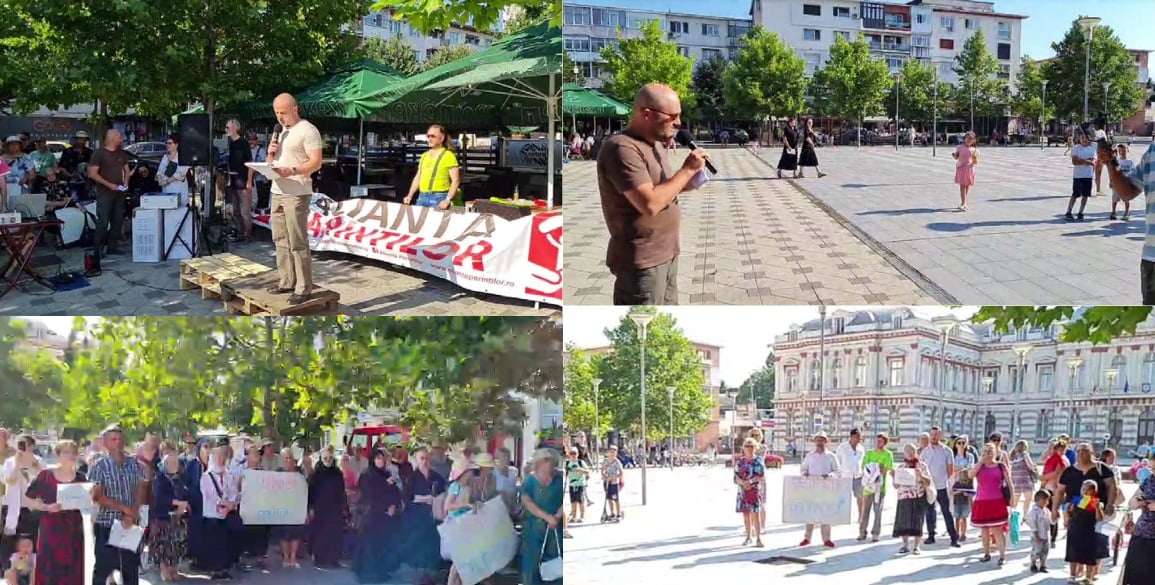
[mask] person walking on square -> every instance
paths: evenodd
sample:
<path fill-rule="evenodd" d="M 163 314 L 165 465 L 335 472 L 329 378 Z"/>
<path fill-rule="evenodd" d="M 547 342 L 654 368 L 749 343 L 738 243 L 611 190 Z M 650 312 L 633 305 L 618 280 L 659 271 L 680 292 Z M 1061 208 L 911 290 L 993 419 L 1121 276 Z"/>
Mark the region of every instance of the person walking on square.
<path fill-rule="evenodd" d="M 1073 172 L 1072 193 L 1065 216 L 1066 221 L 1075 221 L 1077 217 L 1072 215 L 1073 208 L 1077 199 L 1081 199 L 1077 220 L 1082 221 L 1084 217 L 1084 213 L 1088 200 L 1091 194 L 1096 156 L 1096 149 L 1091 143 L 1089 135 L 1082 132 L 1079 137 L 1079 144 L 1073 147 L 1071 157 Z"/>
<path fill-rule="evenodd" d="M 959 185 L 960 195 L 960 204 L 957 211 L 967 211 L 967 199 L 971 187 L 976 182 L 975 167 L 978 163 L 977 137 L 973 132 L 969 132 L 965 135 L 963 144 L 960 144 L 952 155 L 956 162 L 955 183 Z"/>
<path fill-rule="evenodd" d="M 291 94 L 282 94 L 274 100 L 273 107 L 278 123 L 284 127 L 272 140 L 268 148 L 268 158 L 273 162 L 276 172 L 281 178 L 272 183 L 271 224 L 276 253 L 279 283 L 267 290 L 273 294 L 291 294 L 288 299 L 290 304 L 298 304 L 308 299 L 313 289 L 313 278 L 307 232 L 307 224 L 313 190 L 311 175 L 319 170 L 322 164 L 322 137 L 315 126 L 300 117 L 297 101 Z"/>
<path fill-rule="evenodd" d="M 826 450 L 828 438 L 826 434 L 820 431 L 814 436 L 815 450 L 806 455 L 801 466 L 801 476 L 808 477 L 833 478 L 839 475 L 839 464 L 836 456 Z M 828 548 L 834 548 L 835 545 L 831 537 L 831 524 L 821 524 L 820 527 L 824 545 Z M 801 543 L 801 547 L 809 546 L 811 541 L 815 524 L 806 524 L 804 539 Z"/>
<path fill-rule="evenodd" d="M 929 507 L 928 494 L 934 487 L 931 472 L 926 463 L 919 457 L 916 445 L 908 443 L 903 450 L 904 460 L 895 471 L 895 486 L 898 492 L 898 501 L 894 525 L 894 536 L 902 538 L 903 543 L 900 553 L 921 554 L 921 547 L 924 534 L 923 529 L 924 521 L 933 508 Z M 910 546 L 913 538 L 913 548 Z"/>
<path fill-rule="evenodd" d="M 1029 511 L 1026 517 L 1026 523 L 1032 531 L 1031 544 L 1030 569 L 1032 573 L 1039 572 L 1048 573 L 1046 563 L 1050 548 L 1049 534 L 1051 525 L 1050 500 L 1051 494 L 1046 490 L 1038 490 L 1034 495 L 1035 506 Z"/>
<path fill-rule="evenodd" d="M 857 428 L 853 428 L 850 432 L 848 440 L 837 447 L 835 453 L 838 459 L 841 475 L 852 479 L 852 493 L 857 505 L 857 519 L 861 520 L 864 508 L 864 488 L 863 488 L 865 447 L 861 443 L 861 431 Z"/>
<path fill-rule="evenodd" d="M 800 137 L 801 147 L 801 154 L 798 161 L 798 170 L 797 175 L 800 179 L 804 177 L 803 167 L 814 167 L 819 178 L 827 176 L 820 171 L 818 159 L 816 153 L 816 146 L 818 141 L 818 137 L 813 128 L 813 118 L 806 118 L 805 127 Z"/>
<path fill-rule="evenodd" d="M 794 117 L 790 117 L 787 122 L 787 126 L 783 132 L 783 150 L 777 166 L 778 169 L 777 174 L 779 179 L 783 178 L 782 171 L 790 171 L 795 179 L 798 177 L 798 156 L 799 134 L 795 127 L 796 121 Z"/>
<path fill-rule="evenodd" d="M 1123 221 L 1129 220 L 1131 206 L 1129 200 L 1123 200 L 1120 194 L 1121 190 L 1121 186 L 1117 186 L 1117 182 L 1111 181 L 1112 201 L 1110 220 L 1117 220 L 1116 211 L 1119 202 L 1122 201 L 1124 208 Z M 1119 170 L 1125 175 L 1131 172 L 1134 167 L 1134 162 L 1127 158 L 1128 152 L 1128 145 L 1119 143 L 1116 147 L 1116 159 L 1119 164 Z"/>
<path fill-rule="evenodd" d="M 1001 459 L 997 447 L 993 444 L 989 443 L 984 446 L 979 464 L 976 468 L 975 476 L 977 489 L 972 512 L 972 524 L 982 530 L 983 557 L 980 562 L 989 562 L 992 543 L 999 549 L 999 567 L 1005 564 L 1006 543 L 1007 537 L 1005 532 L 1009 519 L 1009 503 L 1013 500 L 1012 485 L 1009 468 Z"/>
<path fill-rule="evenodd" d="M 936 505 L 940 509 L 946 525 L 947 531 L 951 539 L 950 546 L 956 548 L 961 546 L 958 541 L 957 527 L 951 511 L 951 505 L 949 493 L 949 479 L 954 473 L 953 465 L 954 461 L 954 456 L 950 448 L 943 444 L 943 434 L 941 429 L 936 426 L 931 428 L 929 445 L 921 452 L 920 457 L 927 467 L 933 481 L 934 491 L 934 499 L 926 510 L 927 537 L 924 544 L 934 545 L 937 525 L 937 514 Z"/>
<path fill-rule="evenodd" d="M 977 460 L 968 448 L 969 438 L 964 435 L 958 437 L 955 441 L 953 449 L 953 466 L 954 472 L 950 480 L 951 484 L 953 511 L 959 543 L 966 542 L 967 525 L 970 517 L 975 486 L 973 477 L 973 473 Z"/>

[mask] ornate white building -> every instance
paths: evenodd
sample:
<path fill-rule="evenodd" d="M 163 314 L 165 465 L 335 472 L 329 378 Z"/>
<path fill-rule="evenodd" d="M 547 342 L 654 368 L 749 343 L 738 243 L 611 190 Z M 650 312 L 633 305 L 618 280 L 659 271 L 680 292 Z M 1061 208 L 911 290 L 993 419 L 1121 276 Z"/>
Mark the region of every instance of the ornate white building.
<path fill-rule="evenodd" d="M 1155 439 L 1155 318 L 1140 324 L 1135 334 L 1120 337 L 1105 345 L 1059 342 L 1062 323 L 1047 329 L 1021 329 L 1005 335 L 994 334 L 991 324 L 974 324 L 949 317 L 923 318 L 905 307 L 857 312 L 836 311 L 827 316 L 824 329 L 819 319 L 795 326 L 774 341 L 777 379 L 775 448 L 781 450 L 790 439 L 803 442 L 818 429 L 842 438 L 856 425 L 869 435 L 885 430 L 894 441 L 910 442 L 937 423 L 946 433 L 985 437 L 994 432 L 1027 440 L 1036 446 L 1061 433 L 1102 446 L 1104 442 L 1125 450 Z"/>

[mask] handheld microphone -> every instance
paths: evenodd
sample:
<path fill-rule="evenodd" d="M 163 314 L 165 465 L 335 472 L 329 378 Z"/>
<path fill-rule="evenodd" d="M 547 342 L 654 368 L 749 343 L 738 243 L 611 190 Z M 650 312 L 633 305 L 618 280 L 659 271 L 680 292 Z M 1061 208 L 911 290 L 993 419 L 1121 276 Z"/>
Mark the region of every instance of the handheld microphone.
<path fill-rule="evenodd" d="M 700 149 L 687 129 L 681 129 L 677 134 L 675 139 L 677 143 L 692 150 Z M 717 174 L 717 170 L 708 158 L 704 161 L 706 167 L 710 172 L 712 174 Z"/>

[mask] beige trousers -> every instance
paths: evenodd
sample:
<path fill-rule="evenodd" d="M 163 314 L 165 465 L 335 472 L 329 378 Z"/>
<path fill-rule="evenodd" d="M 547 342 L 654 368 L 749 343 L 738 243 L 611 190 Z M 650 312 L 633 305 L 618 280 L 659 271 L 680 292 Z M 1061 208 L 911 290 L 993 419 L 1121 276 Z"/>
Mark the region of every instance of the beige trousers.
<path fill-rule="evenodd" d="M 298 295 L 310 295 L 313 289 L 313 283 L 311 267 L 311 253 L 308 246 L 307 225 L 311 199 L 311 195 L 300 196 L 273 194 L 271 198 L 271 228 L 275 246 L 280 288 L 291 289 Z"/>

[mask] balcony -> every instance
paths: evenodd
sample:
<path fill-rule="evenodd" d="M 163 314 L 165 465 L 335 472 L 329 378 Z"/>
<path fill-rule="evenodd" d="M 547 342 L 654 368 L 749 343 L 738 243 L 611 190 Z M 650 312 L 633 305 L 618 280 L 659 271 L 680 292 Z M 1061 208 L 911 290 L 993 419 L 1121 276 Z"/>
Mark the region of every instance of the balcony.
<path fill-rule="evenodd" d="M 869 48 L 874 51 L 910 53 L 911 49 L 911 45 L 905 43 L 883 42 L 869 42 Z"/>
<path fill-rule="evenodd" d="M 911 27 L 911 21 L 898 18 L 893 18 L 888 15 L 884 20 L 884 24 L 883 28 L 887 30 L 910 31 Z"/>

